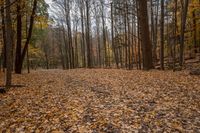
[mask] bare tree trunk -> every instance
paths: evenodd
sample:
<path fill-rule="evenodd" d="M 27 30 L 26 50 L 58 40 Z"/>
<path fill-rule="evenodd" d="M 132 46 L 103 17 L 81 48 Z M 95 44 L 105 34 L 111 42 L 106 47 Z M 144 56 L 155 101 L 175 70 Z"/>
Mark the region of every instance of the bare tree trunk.
<path fill-rule="evenodd" d="M 21 65 L 20 67 L 21 59 L 22 59 L 21 56 L 22 40 L 22 22 L 21 7 L 21 0 L 18 0 L 17 7 L 17 39 L 16 50 L 15 55 L 16 53 L 15 60 L 15 73 L 21 73 Z"/>
<path fill-rule="evenodd" d="M 27 72 L 30 73 L 30 66 L 29 53 L 29 46 L 27 49 L 27 54 L 26 52 L 27 56 Z M 28 19 L 27 18 L 28 18 L 26 13 L 26 37 L 28 36 Z"/>
<path fill-rule="evenodd" d="M 89 14 L 90 16 L 89 2 L 89 0 L 86 0 L 86 16 L 87 20 L 86 23 L 86 36 L 87 50 L 87 62 L 88 68 L 91 68 L 92 67 L 91 52 L 91 47 L 90 44 L 91 46 L 90 41 L 90 19 L 88 18 L 90 18 Z"/>
<path fill-rule="evenodd" d="M 78 49 L 78 43 L 77 30 L 77 22 L 75 25 L 75 67 L 78 68 L 79 66 L 79 62 Z"/>
<path fill-rule="evenodd" d="M 125 50 L 125 67 L 128 68 L 128 42 L 127 29 L 127 14 L 128 16 L 126 9 L 127 11 L 126 4 L 124 4 L 124 27 L 125 41 L 125 46 L 124 44 Z"/>
<path fill-rule="evenodd" d="M 69 66 L 70 64 L 70 69 L 73 69 L 74 67 L 74 50 L 72 44 L 72 33 L 71 28 L 71 24 L 70 20 L 71 22 L 70 13 L 70 3 L 69 2 L 71 1 L 64 1 L 64 5 L 65 9 L 66 17 L 67 28 L 68 32 L 67 33 L 68 37 L 69 51 L 69 64 L 70 62 Z"/>
<path fill-rule="evenodd" d="M 148 19 L 147 8 L 147 1 L 145 0 L 138 0 L 139 10 L 139 21 L 141 25 L 140 29 L 141 33 L 142 44 L 143 62 L 143 68 L 144 70 L 148 70 L 153 68 L 152 57 L 152 48 L 150 39 Z"/>
<path fill-rule="evenodd" d="M 182 69 L 183 64 L 184 56 L 183 58 L 184 50 L 184 36 L 186 21 L 188 8 L 189 0 L 184 0 L 184 5 L 182 14 L 181 25 L 181 29 L 180 44 L 180 54 L 179 63 Z"/>
<path fill-rule="evenodd" d="M 2 51 L 3 59 L 3 72 L 6 67 L 6 34 L 5 19 L 5 15 L 4 6 L 2 6 L 1 9 L 2 23 L 2 27 L 3 41 L 3 47 Z"/>
<path fill-rule="evenodd" d="M 108 43 L 107 48 L 107 52 L 108 60 L 107 58 L 109 68 L 110 66 L 110 47 L 109 43 L 110 45 L 108 32 L 107 25 L 105 31 L 106 37 L 106 39 Z"/>
<path fill-rule="evenodd" d="M 66 68 L 64 55 L 62 46 L 62 42 L 59 40 L 57 40 L 58 45 L 60 53 L 61 62 L 63 70 L 67 69 Z M 61 30 L 59 30 L 58 33 L 59 36 L 62 36 L 63 34 L 63 40 L 64 40 L 64 34 L 61 33 Z M 65 46 L 64 50 L 65 49 L 66 52 L 66 45 L 65 40 L 64 42 Z M 57 36 L 56 38 L 58 39 Z M 63 30 L 64 30 L 64 29 L 63 28 Z M 65 55 L 65 57 L 66 57 L 66 56 Z"/>
<path fill-rule="evenodd" d="M 136 24 L 136 18 L 134 15 L 132 22 L 133 20 L 132 25 L 132 34 L 135 36 L 132 36 L 133 40 L 133 52 L 134 50 L 133 54 L 137 69 L 139 68 L 138 63 L 138 56 L 136 52 L 137 52 L 137 36 L 136 29 L 137 31 L 136 27 L 137 29 Z M 135 57 L 134 55 L 135 53 Z"/>
<path fill-rule="evenodd" d="M 113 3 L 111 3 L 111 29 L 112 43 L 112 47 L 114 55 L 114 57 L 117 68 L 119 68 L 118 55 L 117 55 L 115 46 L 114 41 L 114 26 L 113 13 Z"/>
<path fill-rule="evenodd" d="M 174 29 L 173 27 L 174 31 L 174 38 L 173 51 L 173 71 L 175 71 L 176 63 L 176 49 L 177 37 L 176 33 L 177 29 L 177 0 L 175 0 L 175 4 L 174 15 Z"/>
<path fill-rule="evenodd" d="M 81 46 L 82 59 L 83 67 L 86 67 L 86 63 L 85 50 L 85 33 L 84 28 L 85 30 L 84 23 L 84 4 L 83 0 L 81 0 L 81 1 L 80 5 L 81 3 L 80 7 L 81 21 L 81 25 L 82 35 L 81 33 L 82 37 Z"/>
<path fill-rule="evenodd" d="M 34 22 L 35 15 L 37 7 L 37 0 L 34 0 L 33 5 L 33 7 L 30 20 L 30 24 L 28 32 L 28 35 L 26 40 L 25 45 L 22 52 L 21 58 L 20 62 L 21 60 L 20 65 L 20 71 L 16 72 L 19 74 L 21 74 L 23 62 L 28 48 L 29 43 L 31 39 L 33 26 Z"/>
<path fill-rule="evenodd" d="M 65 68 L 68 69 L 70 68 L 69 63 L 70 65 L 69 57 L 70 59 L 69 52 L 70 54 L 69 50 L 70 52 L 68 40 L 67 39 L 64 25 L 62 23 L 63 40 L 64 42 L 65 56 L 66 57 L 62 59 L 64 60 L 65 58 L 65 62 L 64 65 L 65 63 Z"/>
<path fill-rule="evenodd" d="M 135 38 L 134 25 L 135 21 L 135 17 L 136 16 L 132 15 L 132 19 L 131 28 L 131 39 L 130 37 L 131 41 L 131 44 L 132 56 L 131 60 L 132 64 L 131 65 L 131 69 L 133 69 L 133 66 L 135 62 L 136 64 L 137 66 L 137 62 L 133 60 L 135 60 L 134 52 L 135 54 L 134 49 L 135 41 L 134 43 Z M 133 7 L 132 13 L 134 14 L 134 9 Z"/>
<path fill-rule="evenodd" d="M 155 37 L 155 30 L 154 25 L 155 27 L 154 20 L 154 9 L 153 0 L 150 0 L 151 12 L 151 38 L 153 50 L 153 62 L 155 62 L 155 58 L 154 55 L 155 57 L 155 52 L 156 52 L 154 48 L 155 46 L 155 42 L 154 44 L 155 40 L 154 41 Z"/>
<path fill-rule="evenodd" d="M 101 10 L 102 14 L 101 16 L 102 18 L 102 24 L 103 38 L 104 52 L 105 55 L 104 56 L 105 65 L 107 68 L 108 64 L 108 61 L 107 57 L 108 59 L 107 51 L 106 38 L 105 26 L 104 13 L 104 5 L 102 4 L 104 4 L 102 0 L 101 2 L 102 10 L 101 8 L 102 12 Z"/>
<path fill-rule="evenodd" d="M 153 37 L 154 35 L 153 44 L 153 61 L 155 65 L 157 62 L 157 43 L 158 33 L 157 35 L 158 31 L 158 19 L 159 5 L 159 0 L 157 0 L 156 9 L 155 24 L 154 29 L 154 33 Z"/>
<path fill-rule="evenodd" d="M 97 43 L 97 51 L 96 49 L 97 55 L 97 63 L 100 68 L 101 66 L 101 54 L 100 39 L 100 20 L 99 15 L 97 11 L 97 8 L 94 8 L 95 12 L 95 17 L 96 25 L 96 29 Z"/>
<path fill-rule="evenodd" d="M 196 24 L 197 26 L 196 19 L 196 11 L 195 9 L 192 13 L 193 20 L 193 24 L 194 30 L 193 28 L 194 36 L 193 34 L 194 46 L 194 52 L 197 53 L 197 28 Z"/>
<path fill-rule="evenodd" d="M 161 48 L 160 46 L 160 62 L 161 70 L 164 70 L 164 0 L 161 0 L 161 22 L 160 35 L 161 39 L 159 40 L 161 41 L 160 44 Z"/>
<path fill-rule="evenodd" d="M 131 44 L 130 40 L 131 38 L 130 33 L 131 35 L 130 28 L 129 18 L 129 14 L 128 10 L 129 12 L 128 3 L 126 3 L 127 19 L 127 23 L 128 33 L 127 38 L 128 36 L 128 44 L 127 42 L 128 46 L 128 65 L 129 63 L 128 68 L 130 71 L 131 67 L 131 62 L 132 64 L 131 60 L 132 62 L 131 49 Z"/>
<path fill-rule="evenodd" d="M 11 16 L 10 12 L 11 13 L 9 5 L 10 5 L 10 0 L 7 0 L 5 1 L 6 5 L 6 14 L 5 21 L 6 37 L 6 89 L 9 89 L 11 87 L 12 81 L 12 57 L 13 59 L 12 54 L 12 48 L 13 42 L 12 27 L 12 21 Z"/>
<path fill-rule="evenodd" d="M 140 71 L 141 69 L 141 46 L 140 33 L 140 26 L 139 15 L 139 11 L 138 2 L 137 1 L 139 0 L 136 0 L 136 2 L 137 8 L 136 6 L 137 10 L 137 23 L 138 27 L 137 32 L 137 36 L 138 50 L 138 67 Z"/>

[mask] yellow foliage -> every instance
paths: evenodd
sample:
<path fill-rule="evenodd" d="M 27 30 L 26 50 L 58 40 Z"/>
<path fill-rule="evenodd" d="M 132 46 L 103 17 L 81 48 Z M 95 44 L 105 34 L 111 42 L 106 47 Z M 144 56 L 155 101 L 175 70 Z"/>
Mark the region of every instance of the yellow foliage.
<path fill-rule="evenodd" d="M 29 45 L 29 53 L 30 57 L 36 58 L 41 57 L 44 55 L 40 48 L 36 48 L 31 45 Z"/>
<path fill-rule="evenodd" d="M 34 19 L 36 20 L 35 25 L 36 28 L 40 28 L 43 29 L 48 28 L 49 24 L 48 23 L 48 18 L 47 18 L 44 16 L 38 16 Z"/>

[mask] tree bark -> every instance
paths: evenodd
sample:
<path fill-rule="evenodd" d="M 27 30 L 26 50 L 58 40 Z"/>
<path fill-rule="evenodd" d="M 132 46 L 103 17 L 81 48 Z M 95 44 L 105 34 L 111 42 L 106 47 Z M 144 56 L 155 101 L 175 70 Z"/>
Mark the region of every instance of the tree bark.
<path fill-rule="evenodd" d="M 174 15 L 174 28 L 173 26 L 174 34 L 174 38 L 173 51 L 173 71 L 175 71 L 176 63 L 176 49 L 177 37 L 176 33 L 177 35 L 177 0 L 175 0 L 175 4 Z"/>
<path fill-rule="evenodd" d="M 33 7 L 30 20 L 30 24 L 28 32 L 28 35 L 26 40 L 25 45 L 22 52 L 20 63 L 19 62 L 20 67 L 20 71 L 17 71 L 17 74 L 21 74 L 22 70 L 23 63 L 25 56 L 27 52 L 28 46 L 31 39 L 33 26 L 34 24 L 34 20 L 37 7 L 37 0 L 34 0 L 33 5 Z"/>
<path fill-rule="evenodd" d="M 113 11 L 113 3 L 111 3 L 111 33 L 112 43 L 112 47 L 114 55 L 114 57 L 117 68 L 119 68 L 119 65 L 118 56 L 116 52 L 115 44 L 114 43 L 114 24 Z"/>
<path fill-rule="evenodd" d="M 105 26 L 104 13 L 104 5 L 102 4 L 104 4 L 101 0 L 102 12 L 102 16 L 101 14 L 102 20 L 102 24 L 103 38 L 104 52 L 105 55 L 104 56 L 105 65 L 107 68 L 108 64 L 108 58 L 107 51 L 106 38 Z"/>
<path fill-rule="evenodd" d="M 85 50 L 85 33 L 84 28 L 85 30 L 84 23 L 84 4 L 83 0 L 81 0 L 81 1 L 80 5 L 81 3 L 80 7 L 81 21 L 81 32 L 82 30 L 81 38 L 82 36 L 81 47 L 82 59 L 82 63 L 83 67 L 86 67 L 86 63 Z"/>
<path fill-rule="evenodd" d="M 6 34 L 5 19 L 5 11 L 3 5 L 1 8 L 2 23 L 2 27 L 3 41 L 3 47 L 2 51 L 3 59 L 3 72 L 6 67 Z"/>
<path fill-rule="evenodd" d="M 141 26 L 140 28 L 142 44 L 143 61 L 143 68 L 144 70 L 148 70 L 153 68 L 152 57 L 152 48 L 150 39 L 148 19 L 147 6 L 147 1 L 145 0 L 138 0 L 139 10 L 139 21 Z"/>
<path fill-rule="evenodd" d="M 9 89 L 11 87 L 12 81 L 12 49 L 13 41 L 12 26 L 12 21 L 11 16 L 10 12 L 11 13 L 9 5 L 10 5 L 10 0 L 6 0 L 6 2 L 5 2 L 7 7 L 6 10 L 5 24 L 6 34 L 6 89 Z"/>
<path fill-rule="evenodd" d="M 87 18 L 86 25 L 86 35 L 87 49 L 87 62 L 88 68 L 91 68 L 92 67 L 91 52 L 91 48 L 90 44 L 91 46 L 90 41 L 90 15 L 89 17 L 90 13 L 89 4 L 89 0 L 86 0 L 86 20 Z"/>
<path fill-rule="evenodd" d="M 196 24 L 197 26 L 196 19 L 196 11 L 195 9 L 192 13 L 193 19 L 193 27 L 194 31 L 193 29 L 194 33 L 193 37 L 194 43 L 194 52 L 197 53 L 197 28 Z"/>
<path fill-rule="evenodd" d="M 21 59 L 21 51 L 22 45 L 21 47 L 22 43 L 22 22 L 21 7 L 21 0 L 18 0 L 17 5 L 17 39 L 16 50 L 15 55 L 16 53 L 15 60 L 15 73 L 21 73 L 21 65 L 20 67 Z"/>
<path fill-rule="evenodd" d="M 182 69 L 183 64 L 184 56 L 183 58 L 184 50 L 184 36 L 186 21 L 188 8 L 189 0 L 184 0 L 184 5 L 182 15 L 181 29 L 180 44 L 180 54 L 179 63 Z"/>
<path fill-rule="evenodd" d="M 161 22 L 160 33 L 160 38 L 161 36 L 160 41 L 161 41 L 160 44 L 161 48 L 160 46 L 160 64 L 161 70 L 164 70 L 164 0 L 161 0 L 161 20 L 160 24 Z"/>

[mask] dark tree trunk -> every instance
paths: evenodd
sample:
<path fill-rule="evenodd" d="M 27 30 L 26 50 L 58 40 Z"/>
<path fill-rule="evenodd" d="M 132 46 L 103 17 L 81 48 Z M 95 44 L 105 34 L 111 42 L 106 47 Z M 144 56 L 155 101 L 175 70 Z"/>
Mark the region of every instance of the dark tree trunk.
<path fill-rule="evenodd" d="M 30 73 L 30 66 L 29 53 L 29 46 L 27 49 L 27 54 L 26 52 L 27 57 L 26 55 L 27 65 L 27 72 Z M 28 35 L 28 18 L 26 13 L 26 38 Z"/>
<path fill-rule="evenodd" d="M 125 52 L 125 67 L 128 68 L 128 42 L 127 29 L 127 14 L 128 16 L 126 9 L 127 11 L 126 4 L 124 4 L 124 27 L 125 41 L 125 46 L 124 44 Z"/>
<path fill-rule="evenodd" d="M 15 55 L 16 53 L 15 60 L 15 73 L 19 73 L 17 74 L 21 73 L 21 64 L 20 66 L 21 60 L 21 51 L 22 45 L 21 47 L 22 43 L 22 22 L 21 7 L 21 0 L 18 0 L 17 7 L 17 39 L 16 50 Z"/>
<path fill-rule="evenodd" d="M 179 63 L 182 69 L 183 64 L 184 56 L 183 58 L 184 50 L 184 35 L 185 29 L 186 23 L 185 25 L 186 21 L 188 8 L 189 0 L 184 0 L 184 5 L 182 14 L 181 25 L 181 29 L 180 44 L 180 54 Z"/>
<path fill-rule="evenodd" d="M 155 26 L 153 26 L 154 28 L 154 33 L 153 38 L 154 36 L 153 43 L 153 61 L 156 66 L 157 60 L 157 47 L 158 33 L 158 20 L 159 6 L 159 0 L 157 0 L 156 5 L 156 11 L 155 22 Z"/>
<path fill-rule="evenodd" d="M 173 38 L 174 37 L 173 51 L 173 71 L 175 71 L 176 63 L 176 49 L 177 37 L 176 33 L 177 35 L 177 0 L 175 0 L 175 4 L 174 15 L 174 28 L 173 26 L 174 34 Z"/>
<path fill-rule="evenodd" d="M 2 23 L 2 27 L 3 41 L 3 46 L 2 53 L 3 57 L 2 55 L 3 61 L 3 72 L 6 67 L 6 31 L 5 27 L 6 29 L 5 24 L 5 13 L 3 5 L 1 8 Z"/>
<path fill-rule="evenodd" d="M 34 0 L 33 7 L 30 20 L 30 24 L 28 32 L 28 35 L 26 40 L 25 45 L 22 52 L 21 59 L 19 65 L 20 63 L 20 71 L 16 72 L 19 74 L 21 74 L 23 62 L 26 54 L 27 52 L 28 46 L 31 39 L 33 26 L 34 25 L 34 21 L 37 5 L 37 0 Z"/>
<path fill-rule="evenodd" d="M 138 0 L 139 10 L 139 21 L 141 26 L 140 28 L 142 44 L 143 61 L 143 68 L 144 70 L 148 70 L 153 68 L 152 57 L 152 48 L 150 39 L 148 19 L 147 6 L 147 1 L 145 0 Z"/>
<path fill-rule="evenodd" d="M 161 70 L 164 70 L 164 0 L 161 0 L 161 19 L 160 24 L 161 22 L 160 33 L 160 38 L 161 36 L 160 41 L 161 41 L 160 44 L 161 48 L 160 46 L 160 64 Z"/>
<path fill-rule="evenodd" d="M 89 4 L 89 0 L 86 0 L 86 20 L 87 18 L 86 25 L 86 36 L 87 50 L 87 62 L 88 68 L 91 68 L 92 67 L 91 52 L 90 36 L 90 18 L 89 14 L 90 16 L 89 12 L 90 14 Z"/>
<path fill-rule="evenodd" d="M 13 40 L 12 27 L 12 23 L 10 7 L 9 4 L 10 6 L 10 0 L 7 0 L 5 1 L 6 5 L 6 14 L 5 21 L 6 41 L 6 89 L 9 89 L 11 87 L 12 81 L 12 60 L 13 62 L 12 58 L 13 60 L 12 53 Z"/>
<path fill-rule="evenodd" d="M 141 69 L 141 42 L 140 37 L 141 39 L 140 31 L 140 27 L 139 14 L 139 6 L 137 1 L 139 0 L 136 0 L 137 16 L 137 26 L 138 24 L 137 29 L 138 27 L 137 32 L 137 36 L 138 50 L 138 67 L 140 71 Z"/>

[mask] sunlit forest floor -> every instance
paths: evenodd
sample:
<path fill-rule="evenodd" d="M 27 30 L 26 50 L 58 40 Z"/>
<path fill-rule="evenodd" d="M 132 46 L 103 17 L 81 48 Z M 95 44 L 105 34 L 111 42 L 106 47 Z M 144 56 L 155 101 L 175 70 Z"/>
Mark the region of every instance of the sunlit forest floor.
<path fill-rule="evenodd" d="M 186 71 L 177 72 L 152 70 L 148 72 L 135 70 L 130 71 L 111 69 L 76 69 L 74 70 L 48 70 L 32 71 L 31 74 L 15 75 L 13 81 L 15 86 L 5 94 L 0 94 L 0 132 L 34 132 L 38 133 L 43 132 L 61 133 L 65 132 L 96 133 L 104 132 L 108 133 L 135 132 L 172 132 L 200 132 L 200 76 L 192 76 Z M 1 77 L 0 85 L 3 85 L 2 72 Z"/>

